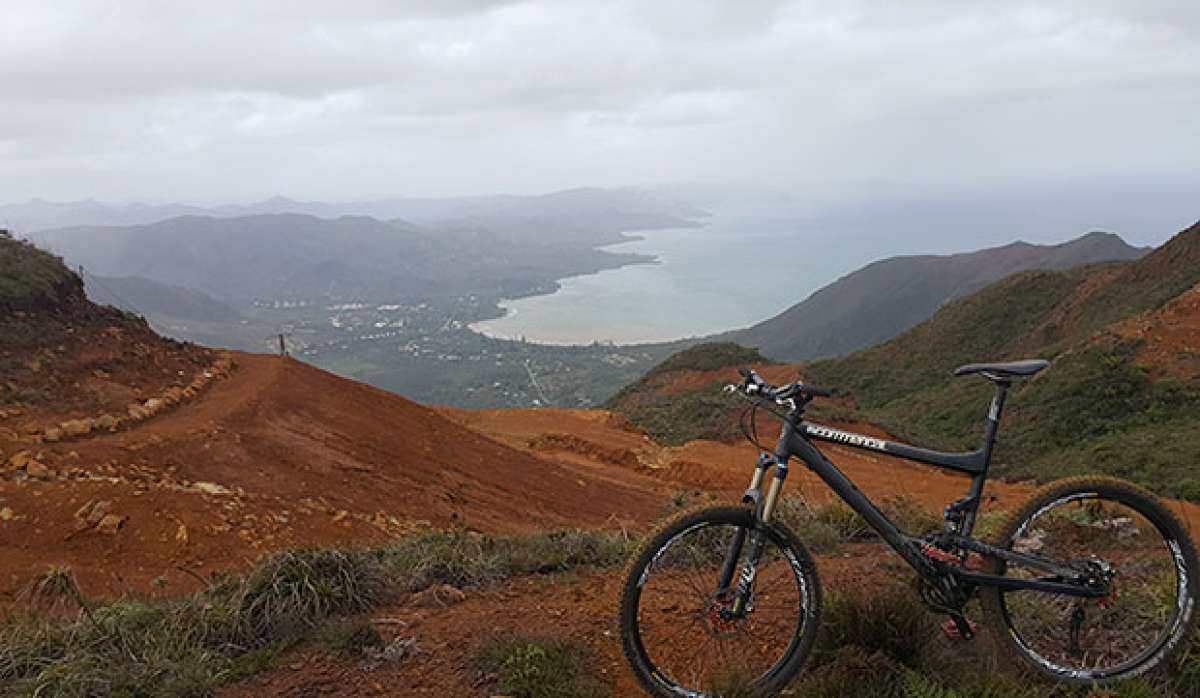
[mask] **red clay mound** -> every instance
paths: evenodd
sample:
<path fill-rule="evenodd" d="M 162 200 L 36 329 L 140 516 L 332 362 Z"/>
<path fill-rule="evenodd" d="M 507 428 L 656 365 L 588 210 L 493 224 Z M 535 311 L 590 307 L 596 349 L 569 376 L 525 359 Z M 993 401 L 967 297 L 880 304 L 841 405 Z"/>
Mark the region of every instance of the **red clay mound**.
<path fill-rule="evenodd" d="M 1173 299 L 1170 303 L 1159 309 L 1132 317 L 1116 325 L 1113 329 L 1120 335 L 1141 340 L 1137 359 L 1144 365 L 1152 367 L 1155 371 L 1185 381 L 1192 381 L 1200 378 L 1200 286 L 1196 286 Z"/>
<path fill-rule="evenodd" d="M 552 462 L 502 444 L 398 396 L 329 374 L 292 359 L 235 353 L 233 370 L 199 395 L 125 431 L 91 435 L 69 443 L 42 444 L 28 448 L 23 460 L 34 459 L 40 467 L 9 468 L 9 480 L 0 480 L 0 550 L 11 573 L 0 584 L 10 595 L 48 564 L 70 564 L 95 594 L 126 584 L 139 588 L 163 573 L 189 586 L 178 566 L 201 572 L 243 564 L 269 549 L 375 538 L 405 532 L 415 525 L 460 526 L 487 531 L 512 532 L 559 526 L 611 526 L 651 520 L 660 510 L 665 485 L 650 477 L 630 473 L 615 479 L 607 468 L 586 463 Z M 75 512 L 96 501 L 108 502 L 108 534 Z"/>

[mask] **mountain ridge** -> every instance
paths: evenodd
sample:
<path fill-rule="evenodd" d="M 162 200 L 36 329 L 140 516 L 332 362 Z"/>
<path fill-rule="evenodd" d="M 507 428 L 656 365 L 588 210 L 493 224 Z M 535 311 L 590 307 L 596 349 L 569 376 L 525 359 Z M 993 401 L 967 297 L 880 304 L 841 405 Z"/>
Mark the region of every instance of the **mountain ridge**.
<path fill-rule="evenodd" d="M 775 316 L 746 329 L 724 333 L 713 338 L 759 348 L 768 357 L 786 362 L 843 354 L 883 341 L 912 327 L 946 303 L 969 294 L 998 279 L 1026 269 L 1060 269 L 1095 262 L 1137 259 L 1150 249 L 1131 247 L 1115 233 L 1095 231 L 1057 245 L 1039 245 L 1020 241 L 972 252 L 943 255 L 906 255 L 877 260 L 842 277 Z"/>

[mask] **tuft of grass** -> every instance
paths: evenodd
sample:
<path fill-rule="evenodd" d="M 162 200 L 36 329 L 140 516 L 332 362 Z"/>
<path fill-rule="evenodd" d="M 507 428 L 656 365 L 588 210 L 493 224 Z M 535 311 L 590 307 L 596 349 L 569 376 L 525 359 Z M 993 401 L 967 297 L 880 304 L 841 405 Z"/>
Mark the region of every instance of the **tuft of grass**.
<path fill-rule="evenodd" d="M 385 598 L 391 582 L 387 572 L 373 555 L 365 551 L 329 549 L 308 549 L 282 552 L 269 557 L 246 578 L 238 583 L 232 596 L 238 640 L 252 647 L 262 646 L 276 638 L 301 634 L 327 618 L 354 614 L 372 608 Z"/>
<path fill-rule="evenodd" d="M 496 675 L 496 691 L 519 698 L 599 698 L 610 695 L 608 688 L 593 678 L 586 672 L 588 653 L 582 646 L 566 640 L 534 638 L 504 638 L 488 642 L 477 652 L 474 665 L 483 673 Z"/>
<path fill-rule="evenodd" d="M 826 657 L 823 663 L 802 674 L 799 680 L 793 684 L 793 693 L 809 698 L 859 698 L 866 695 L 875 698 L 906 698 L 902 682 L 903 668 L 885 654 L 877 652 L 872 653 L 860 647 L 846 646 Z"/>
<path fill-rule="evenodd" d="M 847 538 L 840 529 L 819 517 L 806 501 L 798 497 L 782 497 L 777 504 L 773 517 L 792 531 L 812 554 L 827 554 L 836 550 Z"/>
<path fill-rule="evenodd" d="M 511 576 L 560 572 L 577 568 L 607 568 L 621 565 L 631 549 L 632 539 L 621 534 L 568 529 L 559 531 L 521 536 L 487 536 L 463 531 L 426 533 L 389 543 L 374 550 L 374 554 L 391 573 L 402 591 L 416 591 L 438 583 L 461 587 L 486 585 Z"/>
<path fill-rule="evenodd" d="M 818 664 L 828 661 L 844 647 L 855 647 L 870 655 L 880 654 L 894 661 L 911 666 L 917 666 L 937 637 L 937 630 L 932 616 L 911 589 L 897 585 L 877 585 L 869 587 L 835 591 L 825 598 L 820 631 L 813 656 L 814 662 Z"/>
<path fill-rule="evenodd" d="M 370 648 L 380 648 L 384 647 L 384 641 L 374 626 L 370 622 L 362 621 L 344 621 L 328 624 L 319 629 L 315 636 L 317 640 L 337 651 L 347 654 L 357 656 L 363 655 Z"/>

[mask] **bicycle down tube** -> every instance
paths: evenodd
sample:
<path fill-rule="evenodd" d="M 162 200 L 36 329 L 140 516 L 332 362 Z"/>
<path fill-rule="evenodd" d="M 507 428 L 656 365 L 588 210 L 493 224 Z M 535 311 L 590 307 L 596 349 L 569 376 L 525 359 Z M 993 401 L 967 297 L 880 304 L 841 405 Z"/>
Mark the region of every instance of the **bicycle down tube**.
<path fill-rule="evenodd" d="M 1039 579 L 1020 579 L 959 569 L 953 572 L 963 581 L 1013 590 L 1025 589 L 1076 596 L 1100 596 L 1103 592 L 1057 580 L 1077 575 L 1076 571 L 1059 562 L 995 547 L 969 537 L 986 479 L 1004 393 L 1003 388 L 997 392 L 988 416 L 983 446 L 975 451 L 960 453 L 939 452 L 845 431 L 801 420 L 794 415 L 786 417 L 775 454 L 775 470 L 771 485 L 762 505 L 762 521 L 769 522 L 788 472 L 788 460 L 797 457 L 858 514 L 899 554 L 918 572 L 927 567 L 929 562 L 920 552 L 918 539 L 901 530 L 833 463 L 811 441 L 823 441 L 888 454 L 972 475 L 970 494 L 959 503 L 962 508 L 963 522 L 960 532 L 953 537 L 960 546 L 983 555 L 1020 563 L 1048 572 L 1052 577 Z M 732 581 L 723 575 L 723 584 Z"/>

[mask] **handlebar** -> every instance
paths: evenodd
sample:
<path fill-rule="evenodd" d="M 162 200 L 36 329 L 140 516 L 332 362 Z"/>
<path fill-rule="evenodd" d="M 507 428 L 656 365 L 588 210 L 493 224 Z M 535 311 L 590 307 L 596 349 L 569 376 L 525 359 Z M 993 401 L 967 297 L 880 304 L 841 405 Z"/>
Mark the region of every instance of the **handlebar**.
<path fill-rule="evenodd" d="M 757 395 L 778 401 L 783 401 L 799 397 L 804 397 L 806 401 L 816 397 L 832 397 L 838 394 L 838 389 L 806 384 L 800 381 L 782 386 L 775 386 L 765 382 L 756 372 L 748 368 L 740 368 L 739 373 L 743 379 L 741 386 L 728 386 L 736 390 L 752 396 Z"/>

